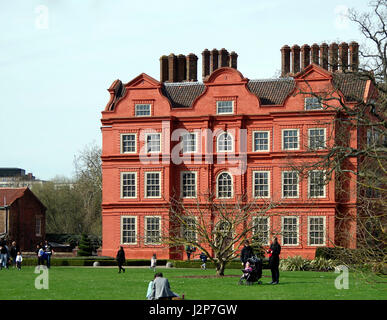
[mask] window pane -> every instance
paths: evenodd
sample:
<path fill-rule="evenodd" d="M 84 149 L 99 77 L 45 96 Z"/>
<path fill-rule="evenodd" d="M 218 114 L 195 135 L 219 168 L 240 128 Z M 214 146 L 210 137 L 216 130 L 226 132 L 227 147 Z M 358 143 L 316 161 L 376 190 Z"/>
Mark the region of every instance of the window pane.
<path fill-rule="evenodd" d="M 134 134 L 125 134 L 127 135 L 122 135 L 122 152 L 124 153 L 131 152 L 135 152 L 136 150 L 136 135 Z"/>
<path fill-rule="evenodd" d="M 268 151 L 269 149 L 269 132 L 260 131 L 258 132 L 254 132 L 254 151 Z"/>
<path fill-rule="evenodd" d="M 297 218 L 293 217 L 284 217 L 283 220 L 283 244 L 286 245 L 297 245 L 298 243 L 298 227 Z"/>
<path fill-rule="evenodd" d="M 218 198 L 231 198 L 232 196 L 232 179 L 229 173 L 223 173 L 219 175 L 218 180 Z"/>
<path fill-rule="evenodd" d="M 189 133 L 182 136 L 183 144 L 183 153 L 196 152 L 196 134 L 194 133 Z"/>
<path fill-rule="evenodd" d="M 196 173 L 194 172 L 183 172 L 182 175 L 182 196 L 185 198 L 191 198 L 196 197 Z"/>
<path fill-rule="evenodd" d="M 231 135 L 225 132 L 218 136 L 218 150 L 219 152 L 223 152 L 232 151 L 233 147 L 232 143 L 233 143 Z"/>
<path fill-rule="evenodd" d="M 185 219 L 184 217 L 183 228 L 183 237 L 188 241 L 196 241 L 196 235 L 197 237 L 196 230 L 196 219 L 193 217 L 186 217 Z"/>
<path fill-rule="evenodd" d="M 325 241 L 324 238 L 325 229 L 324 218 L 322 217 L 310 217 L 309 220 L 309 244 L 312 245 L 323 245 Z"/>
<path fill-rule="evenodd" d="M 269 243 L 269 228 L 268 221 L 269 223 L 268 217 L 255 217 L 253 221 L 253 231 L 254 239 L 260 243 L 265 245 Z"/>
<path fill-rule="evenodd" d="M 135 107 L 135 116 L 150 116 L 151 114 L 151 105 L 149 104 L 136 104 Z"/>
<path fill-rule="evenodd" d="M 289 150 L 298 149 L 298 130 L 294 129 L 296 130 L 283 130 L 283 146 L 284 150 Z"/>
<path fill-rule="evenodd" d="M 319 100 L 318 97 L 306 97 L 304 103 L 305 101 L 305 109 L 308 110 L 317 110 L 322 109 L 322 105 Z"/>
<path fill-rule="evenodd" d="M 161 193 L 160 192 L 160 173 L 156 172 L 152 173 L 146 173 L 146 197 L 160 197 Z"/>
<path fill-rule="evenodd" d="M 233 113 L 233 101 L 217 101 L 217 113 L 220 114 L 224 114 Z"/>
<path fill-rule="evenodd" d="M 136 197 L 136 173 L 123 173 L 122 176 L 122 197 L 129 197 L 133 198 Z"/>
<path fill-rule="evenodd" d="M 160 143 L 160 139 L 161 135 L 157 133 L 155 134 L 149 134 L 148 133 L 146 143 L 147 141 L 147 151 L 148 153 L 153 152 L 160 152 L 161 150 Z"/>
<path fill-rule="evenodd" d="M 254 190 L 254 197 L 268 197 L 269 195 L 269 172 L 254 172 L 253 182 Z"/>
<path fill-rule="evenodd" d="M 298 173 L 295 171 L 290 171 L 288 172 L 283 172 L 282 181 L 282 193 L 284 198 L 291 197 L 298 197 Z"/>
<path fill-rule="evenodd" d="M 323 171 L 312 171 L 310 172 L 309 173 L 309 196 L 312 197 L 325 197 L 325 175 Z"/>
<path fill-rule="evenodd" d="M 325 134 L 325 130 L 323 129 L 310 129 L 309 132 L 309 145 L 310 149 L 320 149 L 325 148 L 326 141 Z"/>
<path fill-rule="evenodd" d="M 122 243 L 136 243 L 136 218 L 134 217 L 123 217 L 122 220 L 122 224 L 121 228 L 122 232 Z"/>
<path fill-rule="evenodd" d="M 156 244 L 160 243 L 161 234 L 160 223 L 160 217 L 146 217 L 145 226 L 146 227 L 145 234 L 145 243 L 150 244 Z"/>

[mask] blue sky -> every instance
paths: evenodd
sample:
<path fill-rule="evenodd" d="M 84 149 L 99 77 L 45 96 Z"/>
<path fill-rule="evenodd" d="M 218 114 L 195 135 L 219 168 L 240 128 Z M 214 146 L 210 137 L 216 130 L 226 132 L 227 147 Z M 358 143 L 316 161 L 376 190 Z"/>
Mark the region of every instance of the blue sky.
<path fill-rule="evenodd" d="M 339 41 L 357 41 L 362 45 L 363 39 L 357 26 L 339 17 L 346 8 L 353 8 L 361 12 L 368 11 L 366 0 L 302 0 L 238 1 L 234 0 L 190 1 L 146 0 L 142 1 L 106 0 L 16 0 L 10 1 L 0 0 L 0 76 L 0 148 L 1 152 L 0 167 L 18 167 L 32 173 L 38 178 L 47 180 L 57 176 L 72 177 L 74 155 L 91 143 L 101 144 L 100 121 L 101 113 L 109 99 L 107 89 L 116 78 L 126 83 L 143 72 L 159 80 L 159 56 L 170 53 L 181 54 L 195 53 L 198 57 L 198 76 L 201 80 L 201 53 L 203 49 L 224 48 L 238 53 L 238 68 L 245 77 L 252 79 L 276 77 L 280 69 L 280 49 L 283 45 L 304 44 Z"/>

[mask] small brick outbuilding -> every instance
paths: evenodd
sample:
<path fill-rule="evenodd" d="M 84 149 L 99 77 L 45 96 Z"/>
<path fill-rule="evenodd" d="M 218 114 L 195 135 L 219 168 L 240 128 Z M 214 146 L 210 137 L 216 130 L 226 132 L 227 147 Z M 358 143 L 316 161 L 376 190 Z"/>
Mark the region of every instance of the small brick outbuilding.
<path fill-rule="evenodd" d="M 11 241 L 16 241 L 22 251 L 26 251 L 33 250 L 39 242 L 44 240 L 45 236 L 45 216 L 46 208 L 41 202 L 33 193 L 29 188 L 0 188 L 0 235 L 6 236 Z"/>

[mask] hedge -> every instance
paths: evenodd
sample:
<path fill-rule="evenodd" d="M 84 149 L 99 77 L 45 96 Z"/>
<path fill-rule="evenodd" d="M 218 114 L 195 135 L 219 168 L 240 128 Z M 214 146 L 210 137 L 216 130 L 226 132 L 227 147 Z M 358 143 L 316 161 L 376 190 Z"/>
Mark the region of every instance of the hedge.
<path fill-rule="evenodd" d="M 93 266 L 94 262 L 99 262 L 100 266 L 116 266 L 117 264 L 116 260 L 112 258 L 108 257 L 77 257 L 59 258 L 51 257 L 51 266 Z M 139 260 L 126 260 L 125 266 L 150 266 L 150 260 L 137 259 Z M 33 266 L 37 265 L 37 258 L 23 258 L 23 263 L 22 261 L 23 266 Z M 157 262 L 158 265 L 165 265 L 168 260 L 159 259 Z"/>
<path fill-rule="evenodd" d="M 200 268 L 200 266 L 204 263 L 200 260 L 193 260 L 189 261 L 183 260 L 168 260 L 168 262 L 172 263 L 173 267 L 180 268 Z M 228 262 L 226 265 L 226 269 L 241 269 L 241 263 L 238 259 L 238 261 L 233 260 L 235 261 Z M 268 263 L 268 259 L 263 259 L 263 269 L 269 269 Z M 215 268 L 215 266 L 213 262 L 209 261 L 207 261 L 206 266 L 208 268 Z"/>

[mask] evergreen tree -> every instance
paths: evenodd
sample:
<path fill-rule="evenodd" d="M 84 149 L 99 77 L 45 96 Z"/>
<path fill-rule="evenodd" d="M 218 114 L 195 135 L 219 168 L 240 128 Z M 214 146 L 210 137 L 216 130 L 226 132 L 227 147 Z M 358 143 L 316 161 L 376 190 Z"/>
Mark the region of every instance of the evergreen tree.
<path fill-rule="evenodd" d="M 92 245 L 90 240 L 87 234 L 82 234 L 80 242 L 78 248 L 78 256 L 91 256 L 92 254 Z"/>

